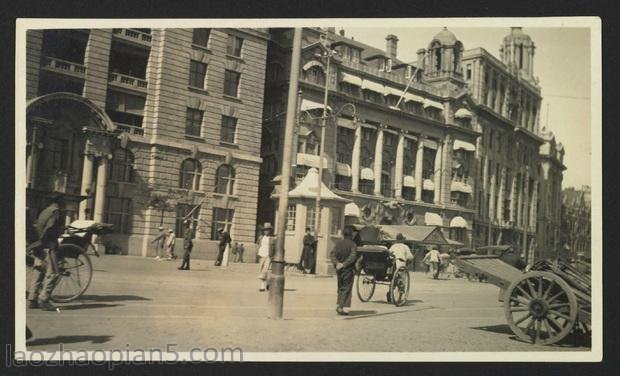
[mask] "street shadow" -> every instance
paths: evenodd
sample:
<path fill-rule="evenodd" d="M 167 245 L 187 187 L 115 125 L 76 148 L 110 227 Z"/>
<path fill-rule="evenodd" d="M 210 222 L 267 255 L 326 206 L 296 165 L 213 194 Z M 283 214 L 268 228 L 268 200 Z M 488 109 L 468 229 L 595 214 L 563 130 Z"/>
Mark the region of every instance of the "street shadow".
<path fill-rule="evenodd" d="M 374 310 L 351 310 L 347 313 L 349 313 L 349 316 L 365 316 L 376 315 L 378 311 Z"/>
<path fill-rule="evenodd" d="M 289 289 L 285 288 L 284 291 L 291 292 L 297 291 L 297 289 Z"/>
<path fill-rule="evenodd" d="M 371 311 L 349 311 L 350 316 L 343 319 L 347 320 L 375 317 L 392 315 L 404 313 L 409 312 L 419 311 L 432 309 L 436 309 L 436 307 L 423 307 L 425 308 L 413 309 L 401 309 L 394 311 L 379 313 L 373 310 Z"/>
<path fill-rule="evenodd" d="M 93 303 L 88 303 L 84 304 L 78 304 L 59 306 L 57 307 L 62 311 L 67 310 L 95 309 L 98 308 L 108 308 L 113 307 L 120 306 L 120 304 L 113 304 Z"/>
<path fill-rule="evenodd" d="M 412 300 L 407 300 L 407 302 L 400 307 L 412 306 L 416 304 L 417 303 L 423 303 L 423 301 L 421 300 L 414 299 Z M 388 305 L 393 305 L 393 303 L 386 302 L 388 301 L 386 300 L 375 300 L 371 302 L 374 303 Z"/>
<path fill-rule="evenodd" d="M 561 340 L 553 344 L 545 345 L 548 347 L 571 348 L 583 346 L 584 347 L 591 347 L 590 337 L 573 333 L 569 333 L 568 335 Z M 473 327 L 471 329 L 487 331 L 488 332 L 500 334 L 509 335 L 511 340 L 523 343 L 530 343 L 523 340 L 516 336 L 512 331 L 509 325 L 505 324 L 500 324 L 500 325 Z"/>
<path fill-rule="evenodd" d="M 32 340 L 26 342 L 26 346 L 39 346 L 43 345 L 64 344 L 85 342 L 89 342 L 95 344 L 99 344 L 107 342 L 111 340 L 112 336 L 107 335 L 97 336 L 79 335 L 74 336 L 58 336 L 50 338 L 36 338 Z"/>
<path fill-rule="evenodd" d="M 134 295 L 84 295 L 77 299 L 80 301 L 111 302 L 132 301 L 150 301 L 151 299 L 140 296 Z"/>

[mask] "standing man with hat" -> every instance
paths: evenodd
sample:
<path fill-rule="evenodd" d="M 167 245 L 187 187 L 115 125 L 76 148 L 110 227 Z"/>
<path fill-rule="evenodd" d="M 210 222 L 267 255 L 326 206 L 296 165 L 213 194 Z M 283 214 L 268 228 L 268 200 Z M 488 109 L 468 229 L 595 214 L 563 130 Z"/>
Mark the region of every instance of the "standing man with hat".
<path fill-rule="evenodd" d="M 155 243 L 156 250 L 155 251 L 156 254 L 154 259 L 159 261 L 163 260 L 164 256 L 163 254 L 165 245 L 166 237 L 166 233 L 163 226 L 159 226 L 159 232 L 157 236 L 152 240 L 152 243 Z"/>
<path fill-rule="evenodd" d="M 268 222 L 264 224 L 262 231 L 263 231 L 262 235 L 258 238 L 257 245 L 257 253 L 259 257 L 259 278 L 261 281 L 261 286 L 259 291 L 264 291 L 269 288 L 266 283 L 271 262 L 271 258 L 275 255 L 275 238 L 272 233 L 273 229 L 271 223 Z"/>
<path fill-rule="evenodd" d="M 354 277 L 355 277 L 355 264 L 357 257 L 357 246 L 352 240 L 353 233 L 350 227 L 345 227 L 343 231 L 343 239 L 337 241 L 333 249 L 330 254 L 330 259 L 337 272 L 337 306 L 336 310 L 339 315 L 348 315 L 344 308 L 351 306 L 351 300 Z"/>
<path fill-rule="evenodd" d="M 216 266 L 220 266 L 222 264 L 223 258 L 226 248 L 231 242 L 231 238 L 229 234 L 225 229 L 224 227 L 218 229 L 219 239 L 218 249 L 218 253 L 217 258 L 214 265 Z"/>
<path fill-rule="evenodd" d="M 184 252 L 182 265 L 177 269 L 181 270 L 190 270 L 190 256 L 193 246 L 193 241 L 194 233 L 191 219 L 186 219 L 184 222 L 184 243 L 183 241 Z"/>

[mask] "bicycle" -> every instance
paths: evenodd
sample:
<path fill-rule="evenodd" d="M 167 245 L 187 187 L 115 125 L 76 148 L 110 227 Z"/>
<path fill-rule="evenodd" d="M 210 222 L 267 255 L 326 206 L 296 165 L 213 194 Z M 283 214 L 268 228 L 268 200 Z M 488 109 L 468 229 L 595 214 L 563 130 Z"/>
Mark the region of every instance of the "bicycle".
<path fill-rule="evenodd" d="M 49 262 L 53 263 L 60 277 L 50 296 L 51 301 L 58 303 L 67 303 L 79 298 L 88 288 L 92 280 L 92 264 L 89 254 L 90 250 L 96 257 L 100 257 L 92 242 L 93 235 L 100 235 L 112 232 L 113 225 L 87 220 L 77 220 L 65 228 L 65 232 L 59 239 L 59 246 L 53 256 L 49 258 Z M 37 241 L 28 245 L 26 251 L 27 280 L 30 284 L 32 271 L 35 259 L 34 253 L 41 249 L 41 243 Z"/>

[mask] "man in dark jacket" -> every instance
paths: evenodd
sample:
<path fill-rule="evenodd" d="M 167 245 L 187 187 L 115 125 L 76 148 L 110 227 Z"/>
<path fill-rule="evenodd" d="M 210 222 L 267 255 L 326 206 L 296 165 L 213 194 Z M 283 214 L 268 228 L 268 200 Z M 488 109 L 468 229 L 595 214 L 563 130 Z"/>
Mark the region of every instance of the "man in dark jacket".
<path fill-rule="evenodd" d="M 218 253 L 217 258 L 214 265 L 216 266 L 220 266 L 222 264 L 223 258 L 225 251 L 227 245 L 230 245 L 231 241 L 231 238 L 229 234 L 223 227 L 218 230 L 219 236 Z"/>
<path fill-rule="evenodd" d="M 41 212 L 33 225 L 34 232 L 37 240 L 33 248 L 33 253 L 35 261 L 29 294 L 29 306 L 32 308 L 55 309 L 55 307 L 49 302 L 50 296 L 60 277 L 56 263 L 58 243 L 58 239 L 64 231 L 64 219 L 62 215 L 62 211 L 64 207 L 64 201 L 61 195 L 55 195 L 52 199 L 50 205 Z"/>
<path fill-rule="evenodd" d="M 357 257 L 356 244 L 351 240 L 352 236 L 352 231 L 349 227 L 345 227 L 343 231 L 343 238 L 337 242 L 330 254 L 331 261 L 337 272 L 338 294 L 336 311 L 340 315 L 349 315 L 343 308 L 351 306 L 351 299 L 353 284 L 355 273 L 355 262 Z"/>
<path fill-rule="evenodd" d="M 185 229 L 184 230 L 184 243 L 183 241 L 184 252 L 182 265 L 177 269 L 181 270 L 190 270 L 190 256 L 193 246 L 193 241 L 194 233 L 191 219 L 186 219 L 184 222 Z"/>

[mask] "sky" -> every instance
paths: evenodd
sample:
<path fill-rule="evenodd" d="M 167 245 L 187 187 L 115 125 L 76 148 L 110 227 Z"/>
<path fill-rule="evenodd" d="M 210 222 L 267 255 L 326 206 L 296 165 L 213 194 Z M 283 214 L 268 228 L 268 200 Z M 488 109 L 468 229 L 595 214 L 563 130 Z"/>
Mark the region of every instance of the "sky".
<path fill-rule="evenodd" d="M 541 130 L 546 124 L 554 134 L 557 142 L 561 142 L 565 149 L 564 163 L 567 168 L 563 180 L 563 188 L 591 185 L 591 122 L 590 111 L 591 105 L 590 32 L 589 28 L 565 27 L 554 27 L 544 28 L 524 27 L 523 31 L 531 37 L 536 47 L 534 59 L 534 76 L 538 77 L 543 99 L 541 107 L 540 122 Z M 353 36 L 355 40 L 385 50 L 385 37 L 389 34 L 394 34 L 399 38 L 397 54 L 399 59 L 408 62 L 417 60 L 416 51 L 421 48 L 426 48 L 434 35 L 440 31 L 442 27 L 374 28 L 344 27 L 346 37 Z M 473 28 L 451 27 L 448 22 L 447 26 L 463 44 L 466 50 L 481 47 L 499 59 L 499 49 L 503 39 L 510 32 L 510 28 L 484 27 Z"/>

